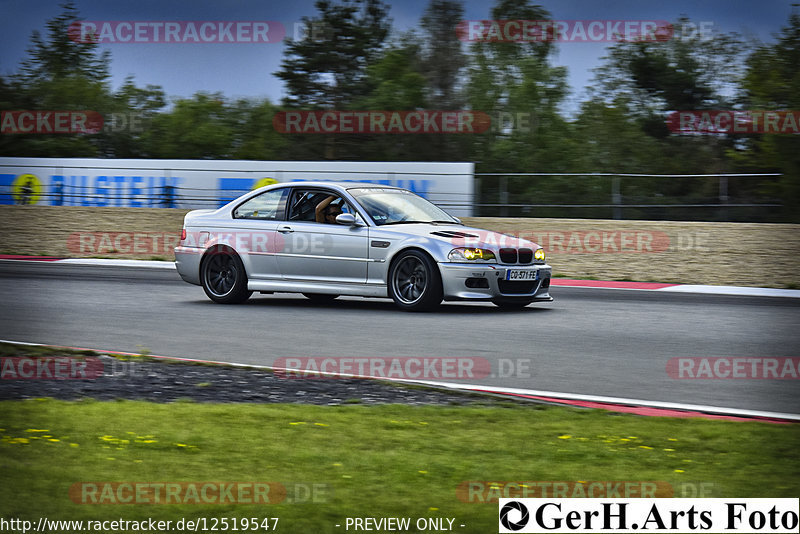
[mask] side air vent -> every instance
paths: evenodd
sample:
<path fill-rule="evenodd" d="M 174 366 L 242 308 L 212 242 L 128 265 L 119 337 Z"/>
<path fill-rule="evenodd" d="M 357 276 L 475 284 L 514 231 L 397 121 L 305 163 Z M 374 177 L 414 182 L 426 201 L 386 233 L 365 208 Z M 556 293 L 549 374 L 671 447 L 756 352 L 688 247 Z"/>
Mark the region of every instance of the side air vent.
<path fill-rule="evenodd" d="M 442 237 L 451 238 L 479 238 L 479 236 L 477 235 L 454 231 L 435 231 L 430 234 Z"/>

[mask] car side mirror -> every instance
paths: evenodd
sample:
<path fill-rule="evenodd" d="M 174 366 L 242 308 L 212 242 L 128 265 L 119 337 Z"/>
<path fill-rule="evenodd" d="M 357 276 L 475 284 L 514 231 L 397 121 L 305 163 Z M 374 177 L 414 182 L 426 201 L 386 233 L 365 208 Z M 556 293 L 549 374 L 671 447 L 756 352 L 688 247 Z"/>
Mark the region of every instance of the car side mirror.
<path fill-rule="evenodd" d="M 463 224 L 461 220 L 458 217 L 452 216 L 458 224 Z"/>
<path fill-rule="evenodd" d="M 337 224 L 353 226 L 357 224 L 355 216 L 351 213 L 342 213 L 337 216 L 335 220 Z"/>

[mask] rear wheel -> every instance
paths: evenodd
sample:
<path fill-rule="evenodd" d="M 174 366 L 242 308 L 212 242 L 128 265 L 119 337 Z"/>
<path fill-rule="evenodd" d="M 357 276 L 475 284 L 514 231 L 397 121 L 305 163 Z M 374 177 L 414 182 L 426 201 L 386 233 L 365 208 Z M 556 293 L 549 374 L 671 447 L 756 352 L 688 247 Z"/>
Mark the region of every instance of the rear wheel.
<path fill-rule="evenodd" d="M 410 250 L 403 253 L 393 262 L 389 275 L 389 293 L 398 307 L 408 311 L 423 311 L 433 309 L 441 303 L 443 296 L 441 276 L 435 263 L 430 257 L 423 253 L 415 250 Z"/>
<path fill-rule="evenodd" d="M 247 290 L 247 278 L 244 267 L 239 256 L 226 249 L 216 248 L 206 255 L 201 266 L 201 281 L 205 292 L 210 299 L 218 303 L 230 304 L 244 302 L 251 296 L 252 292 Z"/>

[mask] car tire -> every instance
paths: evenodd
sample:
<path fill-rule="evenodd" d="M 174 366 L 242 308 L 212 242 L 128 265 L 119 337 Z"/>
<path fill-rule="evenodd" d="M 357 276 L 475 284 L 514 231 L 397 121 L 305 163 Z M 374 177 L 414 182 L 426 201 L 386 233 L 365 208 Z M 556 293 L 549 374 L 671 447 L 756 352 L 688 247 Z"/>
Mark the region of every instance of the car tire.
<path fill-rule="evenodd" d="M 302 293 L 306 298 L 314 302 L 321 303 L 329 302 L 337 298 L 340 295 L 331 294 L 309 293 Z"/>
<path fill-rule="evenodd" d="M 508 309 L 520 309 L 532 303 L 535 299 L 529 299 L 525 298 L 519 299 L 510 298 L 506 299 L 496 299 L 492 301 L 495 305 L 501 308 Z"/>
<path fill-rule="evenodd" d="M 201 282 L 206 295 L 214 302 L 225 304 L 243 303 L 251 296 L 252 292 L 247 290 L 247 276 L 242 262 L 238 255 L 225 248 L 215 248 L 206 254 L 201 264 Z"/>
<path fill-rule="evenodd" d="M 435 308 L 441 303 L 443 296 L 442 282 L 438 267 L 435 263 L 427 254 L 414 250 L 409 250 L 400 254 L 392 263 L 389 273 L 388 286 L 389 294 L 399 308 L 408 311 L 427 311 Z"/>

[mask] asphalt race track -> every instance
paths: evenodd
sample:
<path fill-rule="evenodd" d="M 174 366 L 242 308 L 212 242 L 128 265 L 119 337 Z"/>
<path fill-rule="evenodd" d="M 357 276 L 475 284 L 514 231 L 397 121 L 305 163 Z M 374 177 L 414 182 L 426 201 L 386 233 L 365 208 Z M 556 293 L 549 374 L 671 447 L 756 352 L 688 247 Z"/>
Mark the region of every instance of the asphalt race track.
<path fill-rule="evenodd" d="M 201 288 L 184 283 L 173 270 L 108 267 L 2 261 L 0 265 L 0 290 L 4 296 L 0 314 L 0 339 L 133 352 L 147 351 L 157 355 L 267 365 L 282 357 L 471 357 L 488 359 L 494 372 L 523 364 L 512 376 L 484 377 L 477 382 L 487 385 L 800 414 L 800 380 L 748 379 L 674 379 L 666 373 L 667 361 L 679 357 L 796 357 L 800 355 L 800 299 L 709 295 L 553 287 L 554 302 L 509 312 L 484 303 L 445 303 L 437 313 L 415 314 L 398 311 L 390 300 L 341 298 L 328 304 L 318 305 L 297 294 L 254 295 L 248 303 L 235 306 L 216 305 L 207 299 Z"/>

